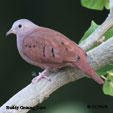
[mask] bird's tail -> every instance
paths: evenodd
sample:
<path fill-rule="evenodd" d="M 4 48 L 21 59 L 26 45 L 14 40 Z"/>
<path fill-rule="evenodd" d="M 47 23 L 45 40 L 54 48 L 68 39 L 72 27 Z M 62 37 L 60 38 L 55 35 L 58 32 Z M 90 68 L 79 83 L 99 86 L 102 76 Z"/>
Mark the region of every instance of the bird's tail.
<path fill-rule="evenodd" d="M 104 84 L 104 82 L 96 73 L 87 62 L 83 63 L 84 62 L 80 63 L 78 60 L 78 62 L 74 62 L 73 65 L 77 68 L 81 70 L 83 72 L 88 75 L 98 83 L 100 84 Z"/>

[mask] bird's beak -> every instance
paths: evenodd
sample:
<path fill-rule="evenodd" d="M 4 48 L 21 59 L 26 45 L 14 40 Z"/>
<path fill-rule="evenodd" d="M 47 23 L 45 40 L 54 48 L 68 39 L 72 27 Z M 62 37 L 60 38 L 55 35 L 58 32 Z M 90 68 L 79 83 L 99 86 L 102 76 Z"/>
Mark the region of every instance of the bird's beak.
<path fill-rule="evenodd" d="M 6 36 L 7 36 L 12 33 L 14 33 L 13 30 L 14 29 L 10 29 L 6 34 Z"/>

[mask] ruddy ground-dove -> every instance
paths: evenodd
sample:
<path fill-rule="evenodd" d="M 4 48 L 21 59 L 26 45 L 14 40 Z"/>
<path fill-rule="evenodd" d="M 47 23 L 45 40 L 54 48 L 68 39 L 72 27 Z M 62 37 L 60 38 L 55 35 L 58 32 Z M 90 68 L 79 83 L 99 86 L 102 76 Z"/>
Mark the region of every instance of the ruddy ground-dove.
<path fill-rule="evenodd" d="M 37 76 L 32 80 L 33 83 L 37 82 L 39 79 L 43 78 L 50 79 L 45 75 L 49 72 L 47 71 L 55 71 L 63 67 L 70 66 L 76 68 L 80 70 L 91 77 L 93 79 L 100 84 L 103 84 L 104 82 L 89 65 L 86 58 L 87 54 L 74 42 L 62 34 L 54 30 L 48 28 L 42 27 L 39 26 L 26 19 L 22 19 L 18 20 L 13 24 L 11 29 L 5 34 L 8 35 L 12 33 L 16 34 L 17 38 L 17 47 L 20 54 L 23 59 L 27 62 L 33 65 L 40 67 L 45 70 Z"/>

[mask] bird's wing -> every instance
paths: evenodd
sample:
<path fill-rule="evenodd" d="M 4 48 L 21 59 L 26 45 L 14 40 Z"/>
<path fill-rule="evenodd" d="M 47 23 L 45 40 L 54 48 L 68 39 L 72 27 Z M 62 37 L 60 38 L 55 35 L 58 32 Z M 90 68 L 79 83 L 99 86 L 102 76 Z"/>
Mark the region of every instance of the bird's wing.
<path fill-rule="evenodd" d="M 67 38 L 63 35 L 60 33 L 53 30 L 46 28 L 42 28 L 41 26 L 41 28 L 35 31 L 34 31 L 26 36 L 24 40 L 23 45 L 24 50 L 23 50 L 25 55 L 34 61 L 36 61 L 40 63 L 57 63 L 70 62 L 78 60 L 79 56 L 78 52 L 77 51 L 78 46 L 74 42 Z"/>

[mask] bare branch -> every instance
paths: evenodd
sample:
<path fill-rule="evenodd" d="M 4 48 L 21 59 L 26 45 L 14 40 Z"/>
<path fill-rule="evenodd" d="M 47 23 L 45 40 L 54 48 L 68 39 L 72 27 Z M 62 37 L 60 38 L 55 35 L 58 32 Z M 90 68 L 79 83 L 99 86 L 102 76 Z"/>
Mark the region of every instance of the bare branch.
<path fill-rule="evenodd" d="M 98 26 L 98 28 L 86 39 L 81 42 L 80 47 L 81 47 L 86 51 L 90 48 L 94 46 L 97 41 L 98 43 L 98 40 L 100 40 L 104 34 L 113 24 L 113 17 L 112 16 L 108 16 L 108 17 L 102 25 Z"/>
<path fill-rule="evenodd" d="M 98 27 L 89 37 L 81 42 L 80 47 L 81 47 L 86 51 L 90 48 L 94 46 L 97 41 L 98 43 L 98 40 L 100 40 L 106 31 L 112 26 L 113 26 L 113 0 L 110 0 L 110 12 L 108 16 L 104 22 L 99 26 Z"/>
<path fill-rule="evenodd" d="M 113 11 L 113 0 L 109 0 L 110 4 L 110 12 L 112 15 Z"/>

